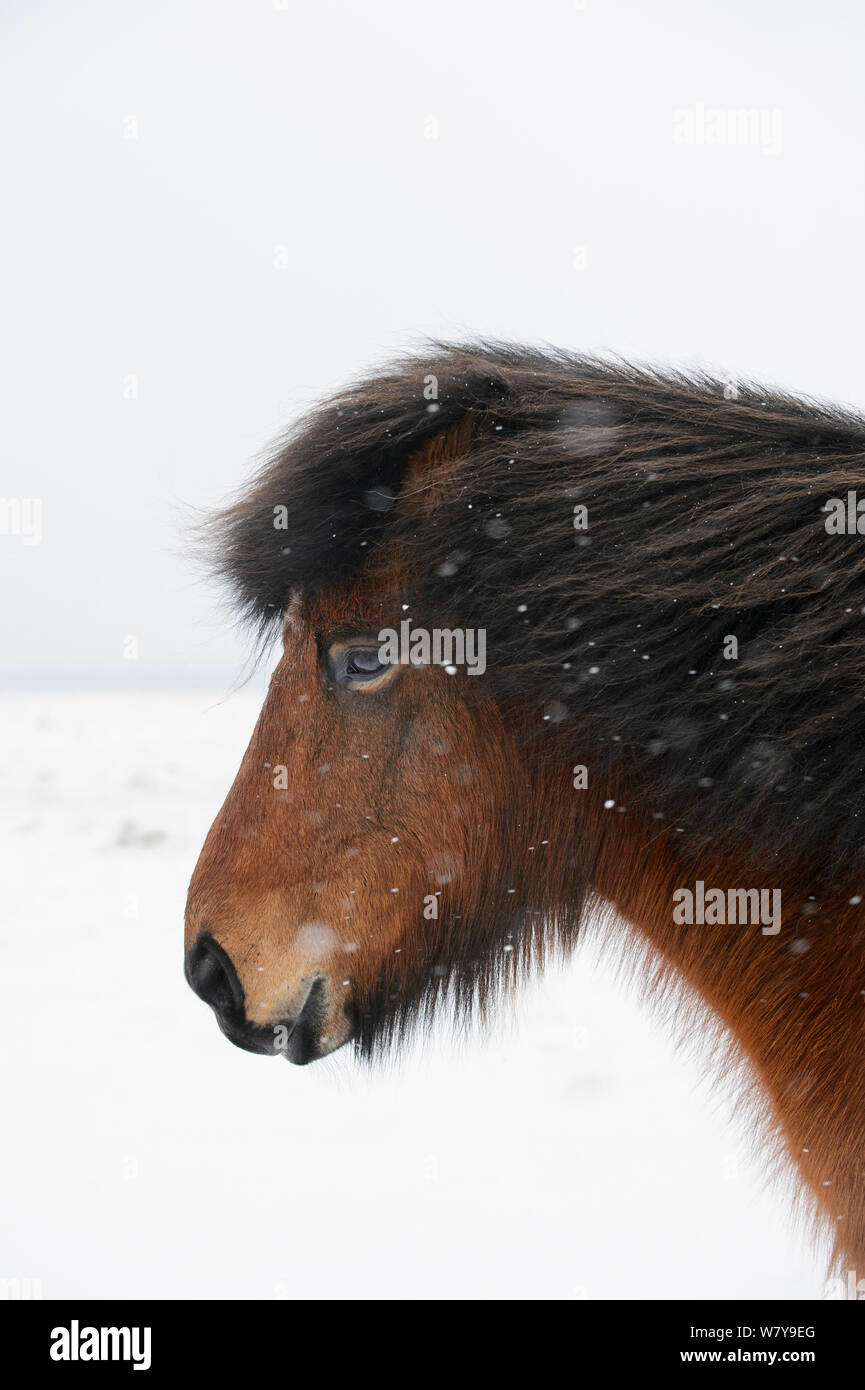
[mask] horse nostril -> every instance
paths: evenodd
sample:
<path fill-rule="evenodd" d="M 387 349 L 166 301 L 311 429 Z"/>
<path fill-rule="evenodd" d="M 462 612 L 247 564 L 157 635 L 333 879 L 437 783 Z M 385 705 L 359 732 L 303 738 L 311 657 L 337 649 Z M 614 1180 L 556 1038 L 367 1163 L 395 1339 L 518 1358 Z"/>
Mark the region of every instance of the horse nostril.
<path fill-rule="evenodd" d="M 242 1014 L 244 1009 L 244 997 L 242 988 L 230 958 L 223 948 L 208 934 L 204 933 L 199 936 L 187 955 L 185 965 L 185 976 L 192 990 L 219 1014 Z"/>

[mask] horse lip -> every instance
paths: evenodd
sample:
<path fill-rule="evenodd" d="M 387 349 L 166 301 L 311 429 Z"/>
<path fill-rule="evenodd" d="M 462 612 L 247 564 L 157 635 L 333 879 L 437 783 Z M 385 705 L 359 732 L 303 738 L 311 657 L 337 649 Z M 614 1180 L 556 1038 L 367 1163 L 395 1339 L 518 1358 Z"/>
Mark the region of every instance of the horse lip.
<path fill-rule="evenodd" d="M 319 975 L 312 978 L 302 1005 L 293 1020 L 282 1025 L 289 1030 L 285 1043 L 277 1049 L 286 1060 L 296 1065 L 305 1065 L 328 1056 L 350 1041 L 355 1036 L 356 1024 L 353 1007 L 348 1001 L 345 1006 L 346 1031 L 342 1033 L 337 1029 L 337 1035 L 328 1036 L 324 1031 L 327 1020 L 331 985 L 327 976 Z"/>
<path fill-rule="evenodd" d="M 325 992 L 328 979 L 323 975 L 316 975 L 311 978 L 300 1008 L 291 1020 L 286 1020 L 282 1026 L 288 1030 L 285 1042 L 276 1048 L 287 1060 L 297 1065 L 305 1065 L 323 1055 L 320 1048 L 320 1030 L 318 1026 L 323 1020 L 325 1009 Z"/>
<path fill-rule="evenodd" d="M 276 1050 L 271 1029 L 254 1027 L 238 1023 L 235 1016 L 228 1016 L 213 1010 L 222 1033 L 232 1044 L 243 1050 L 259 1055 L 274 1055 Z"/>

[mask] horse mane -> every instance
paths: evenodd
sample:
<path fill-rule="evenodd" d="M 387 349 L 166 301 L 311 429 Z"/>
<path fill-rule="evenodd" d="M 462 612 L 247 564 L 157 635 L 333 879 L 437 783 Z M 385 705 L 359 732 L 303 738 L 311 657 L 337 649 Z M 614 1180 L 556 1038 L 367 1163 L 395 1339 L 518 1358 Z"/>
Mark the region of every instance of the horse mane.
<path fill-rule="evenodd" d="M 287 436 L 238 500 L 214 519 L 211 538 L 217 571 L 229 582 L 244 617 L 266 638 L 294 589 L 325 590 L 398 544 L 408 547 L 426 607 L 444 625 L 487 630 L 487 682 L 499 698 L 517 698 L 534 714 L 539 751 L 547 732 L 591 719 L 598 755 L 645 769 L 646 795 L 687 834 L 710 841 L 747 834 L 775 856 L 794 846 L 799 860 L 813 856 L 824 874 L 857 868 L 863 856 L 858 814 L 865 733 L 865 546 L 859 535 L 828 535 L 822 509 L 828 499 L 865 484 L 865 419 L 849 411 L 703 375 L 683 376 L 551 350 L 482 344 L 438 344 L 362 380 L 324 403 Z M 469 420 L 470 438 L 427 514 L 405 513 L 400 493 L 413 487 L 412 461 L 445 432 Z M 587 507 L 588 529 L 574 530 L 574 507 Z M 738 641 L 738 660 L 723 659 L 727 636 Z M 287 529 L 273 526 L 276 507 L 288 508 Z"/>

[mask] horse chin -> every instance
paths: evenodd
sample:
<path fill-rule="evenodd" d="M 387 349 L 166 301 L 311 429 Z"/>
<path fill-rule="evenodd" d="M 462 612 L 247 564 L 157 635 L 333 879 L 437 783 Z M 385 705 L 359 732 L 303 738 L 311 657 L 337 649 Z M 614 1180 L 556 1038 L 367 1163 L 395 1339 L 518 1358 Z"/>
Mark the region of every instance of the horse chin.
<path fill-rule="evenodd" d="M 302 1028 L 296 1028 L 291 1034 L 285 1046 L 280 1049 L 280 1054 L 289 1062 L 298 1066 L 304 1066 L 328 1056 L 334 1053 L 350 1041 L 352 1035 L 349 1031 L 344 1037 L 332 1038 L 324 1035 L 318 1037 Z"/>
<path fill-rule="evenodd" d="M 278 1049 L 288 1062 L 302 1066 L 330 1055 L 351 1040 L 355 1030 L 350 1003 L 344 1001 L 341 1008 L 335 1006 L 332 986 L 326 975 L 319 975 L 313 980 L 301 1009 L 293 1021 L 285 1025 L 287 1036 Z"/>

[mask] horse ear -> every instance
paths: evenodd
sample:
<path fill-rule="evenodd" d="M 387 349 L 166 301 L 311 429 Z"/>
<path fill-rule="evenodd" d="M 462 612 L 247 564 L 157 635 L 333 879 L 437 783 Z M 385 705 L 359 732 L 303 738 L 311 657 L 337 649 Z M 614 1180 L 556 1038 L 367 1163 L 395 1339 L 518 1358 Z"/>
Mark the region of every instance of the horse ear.
<path fill-rule="evenodd" d="M 399 510 L 402 520 L 420 519 L 429 515 L 444 497 L 452 494 L 457 467 L 470 450 L 473 433 L 472 416 L 468 415 L 435 436 L 411 457 L 406 468 L 399 498 Z"/>

